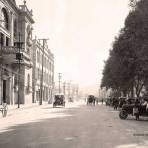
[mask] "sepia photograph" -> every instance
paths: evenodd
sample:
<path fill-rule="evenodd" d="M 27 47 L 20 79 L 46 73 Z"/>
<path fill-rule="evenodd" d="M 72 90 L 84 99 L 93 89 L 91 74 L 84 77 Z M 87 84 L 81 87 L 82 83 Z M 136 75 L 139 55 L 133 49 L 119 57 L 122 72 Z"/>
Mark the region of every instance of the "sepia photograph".
<path fill-rule="evenodd" d="M 148 0 L 0 0 L 0 148 L 148 148 Z"/>

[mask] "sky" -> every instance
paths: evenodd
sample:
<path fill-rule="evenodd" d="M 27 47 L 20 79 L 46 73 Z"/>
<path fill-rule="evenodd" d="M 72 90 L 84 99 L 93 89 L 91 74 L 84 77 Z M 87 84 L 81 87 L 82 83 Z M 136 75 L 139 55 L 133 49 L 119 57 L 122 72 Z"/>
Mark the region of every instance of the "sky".
<path fill-rule="evenodd" d="M 99 87 L 101 81 L 102 75 L 102 71 L 104 66 L 104 62 L 108 57 L 115 36 L 118 35 L 119 30 L 124 26 L 124 21 L 129 12 L 129 8 L 128 6 L 129 0 L 41 0 L 26 0 L 28 8 L 33 10 L 33 16 L 35 21 L 34 28 L 34 34 L 39 38 L 49 38 L 48 44 L 55 57 L 55 84 L 58 80 L 58 73 L 62 73 L 62 81 L 71 81 L 78 84 L 83 87 L 94 86 Z M 23 0 L 16 0 L 17 4 L 22 4 Z"/>

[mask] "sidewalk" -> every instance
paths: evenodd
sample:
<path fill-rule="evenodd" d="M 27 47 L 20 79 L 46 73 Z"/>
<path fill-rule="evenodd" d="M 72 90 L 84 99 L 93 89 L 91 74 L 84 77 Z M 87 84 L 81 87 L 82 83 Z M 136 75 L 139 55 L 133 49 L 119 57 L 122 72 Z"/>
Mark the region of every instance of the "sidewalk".
<path fill-rule="evenodd" d="M 13 130 L 13 126 L 20 126 L 18 125 L 28 124 L 34 122 L 40 122 L 40 121 L 49 119 L 54 118 L 61 118 L 66 116 L 70 116 L 69 114 L 65 114 L 63 111 L 67 110 L 71 108 L 75 108 L 79 107 L 85 103 L 78 102 L 74 102 L 76 103 L 66 103 L 66 107 L 65 108 L 61 107 L 53 108 L 52 104 L 44 103 L 42 104 L 44 105 L 35 104 L 25 105 L 21 105 L 20 108 L 17 108 L 17 105 L 12 107 L 9 107 L 7 115 L 4 119 L 1 114 L 0 117 L 0 123 L 1 121 L 0 128 L 0 133 Z"/>
<path fill-rule="evenodd" d="M 48 104 L 48 102 L 43 102 L 42 106 L 41 104 L 40 106 L 38 102 L 36 103 L 29 104 L 23 105 L 25 104 L 20 104 L 20 108 L 19 109 L 17 104 L 15 105 L 8 105 L 8 109 L 7 116 L 4 118 L 9 118 L 7 117 L 15 115 L 15 113 L 23 113 L 24 111 L 29 112 L 29 111 L 32 112 L 32 110 L 36 110 L 46 108 L 50 108 L 52 111 L 53 106 L 52 104 Z M 73 108 L 78 106 L 82 104 L 84 104 L 84 102 L 77 102 L 71 103 L 67 102 L 66 105 L 65 109 L 66 108 Z M 3 118 L 2 115 L 0 115 L 0 119 Z"/>
<path fill-rule="evenodd" d="M 42 108 L 44 106 L 52 106 L 52 104 L 48 104 L 48 102 L 43 102 L 42 106 L 41 104 L 40 106 L 39 103 L 25 104 L 27 105 L 21 104 L 20 103 L 20 107 L 19 109 L 17 104 L 15 105 L 8 105 L 8 109 L 7 116 L 4 118 L 8 118 L 9 115 L 15 115 L 15 113 L 23 112 L 24 110 L 28 110 L 38 108 Z M 1 112 L 0 113 L 0 119 L 3 118 Z"/>
<path fill-rule="evenodd" d="M 15 105 L 8 105 L 8 111 L 12 111 L 17 110 L 27 109 L 37 107 L 44 105 L 48 105 L 46 104 L 50 105 L 46 102 L 42 102 L 44 103 L 41 105 L 39 105 L 39 103 L 26 104 L 24 105 L 25 104 L 20 104 L 20 108 L 19 109 L 17 104 Z"/>

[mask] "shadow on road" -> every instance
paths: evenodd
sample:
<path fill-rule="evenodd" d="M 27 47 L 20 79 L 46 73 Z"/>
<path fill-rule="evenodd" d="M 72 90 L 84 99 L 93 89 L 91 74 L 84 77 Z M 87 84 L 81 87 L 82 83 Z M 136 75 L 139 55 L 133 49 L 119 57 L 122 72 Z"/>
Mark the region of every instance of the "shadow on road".
<path fill-rule="evenodd" d="M 67 121 L 70 119 L 67 119 L 73 116 L 73 113 L 69 113 L 71 112 L 64 110 L 60 110 L 62 111 L 58 111 L 51 113 L 44 112 L 44 116 L 40 117 L 40 114 L 38 118 L 34 119 L 28 119 L 28 123 L 26 123 L 26 121 L 13 125 L 15 126 L 10 126 L 6 128 L 1 129 L 0 134 L 0 148 L 44 148 L 49 147 L 51 144 L 51 147 L 58 138 L 58 134 L 59 136 L 62 129 L 60 122 L 61 124 L 66 126 L 65 121 L 68 123 Z M 46 111 L 50 108 L 44 108 Z"/>

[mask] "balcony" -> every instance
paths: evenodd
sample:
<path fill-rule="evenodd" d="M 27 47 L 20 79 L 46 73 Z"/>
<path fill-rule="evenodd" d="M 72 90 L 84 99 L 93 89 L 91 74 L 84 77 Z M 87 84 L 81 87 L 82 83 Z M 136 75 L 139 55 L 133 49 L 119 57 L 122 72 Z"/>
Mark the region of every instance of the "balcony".
<path fill-rule="evenodd" d="M 10 64 L 14 63 L 18 64 L 19 59 L 20 61 L 20 63 L 23 64 L 27 65 L 31 67 L 32 65 L 31 59 L 30 57 L 24 49 L 25 48 L 20 48 L 19 50 L 19 47 L 13 46 L 2 46 L 0 49 L 0 63 L 3 64 Z M 20 49 L 20 53 L 19 51 Z"/>
<path fill-rule="evenodd" d="M 19 48 L 14 46 L 2 46 L 0 49 L 0 63 L 3 64 L 9 64 L 17 62 L 16 56 L 19 51 Z M 21 51 L 22 53 L 22 50 Z"/>
<path fill-rule="evenodd" d="M 19 52 L 19 49 L 18 47 L 12 46 L 2 46 L 0 50 L 0 55 L 7 54 L 15 54 Z M 23 52 L 24 52 L 24 48 L 23 50 L 22 47 L 20 51 Z"/>

